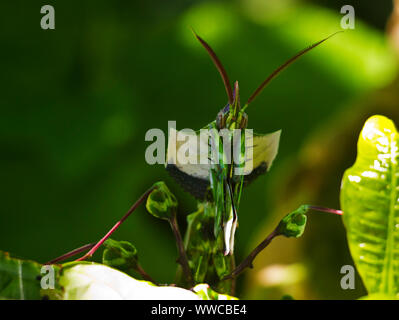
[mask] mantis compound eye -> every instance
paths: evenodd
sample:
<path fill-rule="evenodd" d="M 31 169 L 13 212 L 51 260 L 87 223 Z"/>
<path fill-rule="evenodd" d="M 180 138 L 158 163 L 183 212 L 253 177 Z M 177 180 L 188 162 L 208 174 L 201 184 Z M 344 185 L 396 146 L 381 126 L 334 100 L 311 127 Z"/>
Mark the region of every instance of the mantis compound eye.
<path fill-rule="evenodd" d="M 240 126 L 241 129 L 245 129 L 247 127 L 248 123 L 248 117 L 246 113 L 243 113 L 242 116 Z"/>
<path fill-rule="evenodd" d="M 225 127 L 225 119 L 223 111 L 221 111 L 217 114 L 216 121 L 216 125 L 218 130 L 219 130 Z"/>

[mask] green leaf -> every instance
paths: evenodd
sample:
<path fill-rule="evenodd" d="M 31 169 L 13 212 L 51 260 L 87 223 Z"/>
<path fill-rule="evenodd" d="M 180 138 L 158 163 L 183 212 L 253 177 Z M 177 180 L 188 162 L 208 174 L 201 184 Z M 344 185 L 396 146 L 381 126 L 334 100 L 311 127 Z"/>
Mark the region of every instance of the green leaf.
<path fill-rule="evenodd" d="M 396 300 L 399 298 L 396 296 L 391 296 L 380 293 L 377 293 L 369 295 L 359 298 L 359 300 Z"/>
<path fill-rule="evenodd" d="M 239 300 L 235 297 L 223 294 L 221 294 L 211 289 L 209 285 L 207 284 L 197 284 L 192 290 L 203 300 Z"/>
<path fill-rule="evenodd" d="M 36 300 L 49 295 L 55 293 L 57 286 L 53 289 L 41 289 L 41 283 L 42 277 L 46 276 L 48 272 L 44 269 L 41 273 L 43 266 L 33 261 L 11 258 L 8 253 L 0 251 L 0 299 Z M 56 280 L 59 267 L 53 265 L 54 276 Z"/>
<path fill-rule="evenodd" d="M 16 259 L 10 258 L 8 254 L 0 251 L 0 299 L 40 299 L 40 272 L 41 266 L 33 262 L 23 261 Z"/>
<path fill-rule="evenodd" d="M 148 212 L 157 218 L 165 220 L 168 220 L 172 218 L 173 214 L 175 214 L 178 203 L 175 197 L 170 191 L 164 182 L 160 181 L 155 184 L 155 188 L 150 194 L 147 199 L 146 206 Z"/>
<path fill-rule="evenodd" d="M 347 232 L 347 236 L 350 249 L 353 258 L 369 294 L 379 293 L 391 296 L 398 295 L 399 291 L 399 168 L 398 164 L 399 156 L 398 150 L 399 142 L 398 133 L 393 122 L 385 117 L 381 116 L 373 116 L 367 120 L 361 132 L 358 142 L 358 154 L 355 164 L 345 172 L 342 182 L 342 186 L 340 198 L 343 211 L 343 219 Z"/>
<path fill-rule="evenodd" d="M 105 248 L 102 259 L 103 263 L 104 264 L 124 272 L 128 272 L 132 270 L 136 269 L 138 261 L 137 250 L 132 244 L 127 241 L 118 241 L 111 239 L 107 239 L 104 243 Z"/>
<path fill-rule="evenodd" d="M 64 268 L 60 280 L 65 292 L 64 299 L 69 300 L 125 299 L 143 300 L 147 299 L 154 300 L 196 300 L 200 299 L 207 300 L 230 300 L 236 298 L 218 293 L 210 289 L 208 284 L 204 284 L 198 285 L 191 290 L 181 288 L 172 286 L 157 286 L 150 282 L 134 279 L 126 274 L 112 268 L 96 263 L 72 263 Z"/>
<path fill-rule="evenodd" d="M 283 235 L 287 237 L 294 237 L 298 238 L 298 237 L 302 236 L 303 232 L 304 232 L 307 220 L 307 216 L 305 215 L 309 209 L 309 205 L 302 205 L 302 206 L 285 216 L 280 222 L 277 228 L 277 233 Z"/>
<path fill-rule="evenodd" d="M 93 263 L 74 263 L 66 265 L 59 280 L 64 290 L 64 300 L 100 300 L 104 299 L 111 300 L 141 300 L 150 299 L 163 300 L 186 299 L 188 300 L 199 299 L 199 297 L 191 291 L 182 288 L 167 286 L 156 286 L 150 282 L 135 279 L 122 272 L 104 265 Z"/>
<path fill-rule="evenodd" d="M 61 266 L 53 265 L 45 266 L 33 261 L 10 258 L 8 254 L 0 251 L 0 299 L 39 299 L 43 298 L 71 300 L 134 299 L 141 300 L 145 299 L 166 300 L 231 299 L 235 298 L 217 293 L 210 289 L 205 283 L 195 287 L 193 291 L 173 286 L 159 286 L 147 281 L 138 280 L 120 271 L 101 264 L 90 262 L 70 262 Z M 40 273 L 44 267 L 53 268 L 54 272 L 54 289 L 41 289 L 41 277 L 47 273 Z M 113 248 L 120 248 L 122 242 L 112 241 L 107 244 Z"/>

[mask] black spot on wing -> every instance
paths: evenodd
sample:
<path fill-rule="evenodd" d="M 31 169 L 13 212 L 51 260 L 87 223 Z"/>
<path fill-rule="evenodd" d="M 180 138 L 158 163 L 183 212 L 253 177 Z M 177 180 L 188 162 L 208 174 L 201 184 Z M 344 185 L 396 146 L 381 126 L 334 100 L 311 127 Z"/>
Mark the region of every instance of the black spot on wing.
<path fill-rule="evenodd" d="M 208 180 L 192 176 L 178 169 L 176 165 L 172 164 L 167 164 L 166 169 L 169 173 L 182 187 L 185 191 L 190 193 L 191 195 L 200 200 L 205 200 L 209 201 L 212 197 L 209 191 L 210 184 Z M 258 167 L 254 168 L 252 172 L 244 177 L 244 186 L 246 186 L 256 179 L 258 177 L 263 174 L 267 172 L 268 167 L 266 162 L 262 162 Z"/>
<path fill-rule="evenodd" d="M 262 162 L 258 167 L 254 168 L 250 174 L 245 176 L 244 179 L 244 186 L 248 185 L 249 184 L 253 181 L 259 176 L 267 172 L 267 169 L 268 167 L 266 162 Z"/>
<path fill-rule="evenodd" d="M 167 164 L 166 169 L 173 178 L 181 185 L 184 190 L 188 192 L 196 198 L 200 200 L 205 200 L 207 197 L 209 185 L 209 181 L 205 179 L 200 178 L 191 176 L 188 174 L 178 169 L 176 165 L 172 164 Z"/>

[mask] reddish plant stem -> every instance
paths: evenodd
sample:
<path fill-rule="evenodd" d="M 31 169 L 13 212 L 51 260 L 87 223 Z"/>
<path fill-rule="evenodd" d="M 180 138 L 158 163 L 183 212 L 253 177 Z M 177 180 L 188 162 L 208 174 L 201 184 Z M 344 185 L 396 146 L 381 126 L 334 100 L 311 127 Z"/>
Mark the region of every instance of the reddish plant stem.
<path fill-rule="evenodd" d="M 247 257 L 247 258 L 240 263 L 230 274 L 226 276 L 223 280 L 225 280 L 233 278 L 237 276 L 241 273 L 247 268 L 253 268 L 252 262 L 260 252 L 268 246 L 274 238 L 280 235 L 281 235 L 277 230 L 277 228 L 271 232 Z"/>
<path fill-rule="evenodd" d="M 343 213 L 343 211 L 341 210 L 333 209 L 324 207 L 316 206 L 309 205 L 308 208 L 312 210 L 323 212 L 336 214 L 338 215 L 342 215 Z"/>
<path fill-rule="evenodd" d="M 245 260 L 241 262 L 239 266 L 238 266 L 227 276 L 223 279 L 225 280 L 236 277 L 241 273 L 247 268 L 253 268 L 252 263 L 256 256 L 264 249 L 265 249 L 276 236 L 281 235 L 276 228 L 276 229 L 271 233 L 249 254 Z M 344 211 L 340 210 L 334 209 L 318 206 L 307 205 L 308 209 L 322 212 L 331 213 L 338 215 L 342 215 Z"/>
<path fill-rule="evenodd" d="M 101 239 L 92 247 L 90 251 L 80 258 L 75 260 L 76 261 L 81 261 L 86 259 L 92 256 L 96 251 L 112 234 L 130 215 L 138 206 L 146 200 L 148 196 L 154 189 L 154 187 L 152 187 L 146 191 L 132 206 L 122 218 L 109 230 L 105 236 Z"/>
<path fill-rule="evenodd" d="M 187 254 L 186 253 L 180 231 L 178 225 L 177 221 L 175 212 L 170 220 L 169 218 L 169 222 L 175 238 L 179 254 L 178 263 L 182 266 L 183 272 L 187 279 L 190 283 L 192 282 L 192 278 L 191 273 L 188 262 Z"/>
<path fill-rule="evenodd" d="M 155 284 L 157 284 L 145 271 L 141 266 L 141 265 L 137 263 L 136 267 L 136 271 L 141 275 L 144 280 L 151 282 Z"/>
<path fill-rule="evenodd" d="M 45 263 L 45 265 L 55 264 L 59 262 L 63 261 L 75 255 L 93 248 L 96 243 L 90 243 L 78 248 L 73 250 L 58 257 Z"/>

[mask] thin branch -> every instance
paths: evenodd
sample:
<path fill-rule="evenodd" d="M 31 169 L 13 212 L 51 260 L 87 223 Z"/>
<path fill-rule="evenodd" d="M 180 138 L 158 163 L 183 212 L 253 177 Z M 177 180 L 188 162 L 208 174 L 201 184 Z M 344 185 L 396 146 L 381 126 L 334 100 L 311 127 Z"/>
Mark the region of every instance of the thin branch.
<path fill-rule="evenodd" d="M 58 257 L 45 263 L 45 265 L 55 264 L 59 262 L 63 261 L 73 256 L 88 250 L 94 247 L 96 243 L 90 243 L 78 248 L 73 250 Z"/>
<path fill-rule="evenodd" d="M 77 261 L 81 261 L 86 259 L 92 256 L 95 252 L 112 234 L 130 215 L 138 206 L 146 200 L 149 194 L 153 191 L 155 187 L 153 186 L 147 190 L 132 206 L 124 216 L 111 228 L 103 238 L 96 243 L 90 251 L 80 258 L 75 260 Z"/>
<path fill-rule="evenodd" d="M 137 272 L 141 275 L 144 280 L 146 280 L 155 284 L 157 284 L 145 271 L 138 262 L 135 268 Z"/>
<path fill-rule="evenodd" d="M 224 280 L 230 279 L 235 277 L 242 273 L 246 268 L 253 268 L 252 262 L 260 252 L 268 246 L 275 237 L 282 235 L 278 230 L 278 225 L 275 230 L 267 236 L 252 252 L 248 255 L 246 259 L 241 262 L 239 266 L 234 269 L 230 274 L 223 279 Z M 344 211 L 340 210 L 334 209 L 318 206 L 306 205 L 307 208 L 313 210 L 322 212 L 331 213 L 338 215 L 342 215 Z"/>
<path fill-rule="evenodd" d="M 183 272 L 189 282 L 193 281 L 192 280 L 191 272 L 189 267 L 187 255 L 185 250 L 184 247 L 183 241 L 179 229 L 176 217 L 176 214 L 173 214 L 173 216 L 169 221 L 171 227 L 175 237 L 178 250 L 179 254 L 179 257 L 177 261 L 182 266 Z"/>
<path fill-rule="evenodd" d="M 280 235 L 281 235 L 277 230 L 277 228 L 276 228 L 248 255 L 246 259 L 241 262 L 228 276 L 224 277 L 223 281 L 224 280 L 225 280 L 233 278 L 237 276 L 241 273 L 247 268 L 253 268 L 253 261 L 259 253 L 269 245 L 274 238 Z"/>

